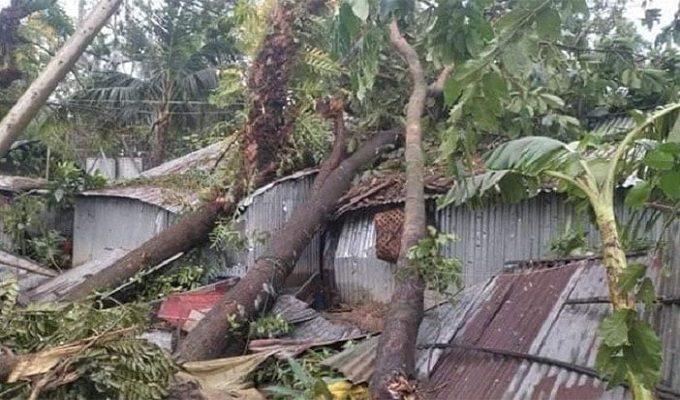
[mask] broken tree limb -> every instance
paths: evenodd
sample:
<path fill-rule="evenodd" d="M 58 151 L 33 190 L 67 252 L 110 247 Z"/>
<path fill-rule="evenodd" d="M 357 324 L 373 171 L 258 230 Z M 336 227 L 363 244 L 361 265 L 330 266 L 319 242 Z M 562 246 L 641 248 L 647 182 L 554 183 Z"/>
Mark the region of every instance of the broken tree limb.
<path fill-rule="evenodd" d="M 98 290 L 111 289 L 123 283 L 134 276 L 144 268 L 160 264 L 178 253 L 185 252 L 204 243 L 219 216 L 233 212 L 235 207 L 233 202 L 227 202 L 220 199 L 206 205 L 197 211 L 188 215 L 176 223 L 170 226 L 137 248 L 128 253 L 111 266 L 98 272 L 84 281 L 73 287 L 63 294 L 60 300 L 70 301 L 82 299 Z"/>
<path fill-rule="evenodd" d="M 99 335 L 64 345 L 44 350 L 37 353 L 18 355 L 5 354 L 0 356 L 0 382 L 14 383 L 18 380 L 46 373 L 56 366 L 60 362 L 64 359 L 79 353 L 97 343 L 101 343 L 108 342 L 129 334 L 133 333 L 135 328 L 124 328 L 117 330 L 103 333 Z"/>
<path fill-rule="evenodd" d="M 312 197 L 295 210 L 290 220 L 272 236 L 264 253 L 249 269 L 245 277 L 234 286 L 224 297 L 197 325 L 180 344 L 176 354 L 181 361 L 203 360 L 222 356 L 230 344 L 235 341 L 239 332 L 227 320 L 231 315 L 240 326 L 247 326 L 249 320 L 262 311 L 266 311 L 273 303 L 273 299 L 282 287 L 286 278 L 292 271 L 300 255 L 315 233 L 322 228 L 331 216 L 339 198 L 348 190 L 354 177 L 362 165 L 371 160 L 396 140 L 396 132 L 389 131 L 380 133 L 371 138 L 352 155 L 340 164 L 325 180 L 322 186 L 312 193 Z"/>
<path fill-rule="evenodd" d="M 323 184 L 332 171 L 336 169 L 346 157 L 346 138 L 344 118 L 344 101 L 341 99 L 333 99 L 328 102 L 328 109 L 327 117 L 332 119 L 334 124 L 334 143 L 331 153 L 321 166 L 314 183 L 313 191 L 318 190 Z"/>

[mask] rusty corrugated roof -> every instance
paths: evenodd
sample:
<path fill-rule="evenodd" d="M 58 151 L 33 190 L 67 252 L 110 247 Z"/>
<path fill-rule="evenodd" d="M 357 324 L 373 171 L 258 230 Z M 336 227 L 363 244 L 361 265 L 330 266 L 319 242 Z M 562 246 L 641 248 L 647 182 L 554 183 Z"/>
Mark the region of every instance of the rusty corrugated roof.
<path fill-rule="evenodd" d="M 557 399 L 628 399 L 632 396 L 623 386 L 607 391 L 605 383 L 598 378 L 594 366 L 599 341 L 598 328 L 601 321 L 609 312 L 605 272 L 600 259 L 593 258 L 559 266 L 545 265 L 538 269 L 520 270 L 499 275 L 482 284 L 468 288 L 457 297 L 455 304 L 446 303 L 427 311 L 419 330 L 416 366 L 421 382 L 420 391 L 427 394 L 427 399 Z M 367 382 L 372 374 L 376 340 L 372 339 L 327 360 L 322 364 L 338 369 L 354 382 Z M 659 398 L 677 397 L 678 377 L 673 372 L 677 363 L 676 348 L 670 344 L 677 335 L 674 329 L 658 329 L 663 343 L 663 379 Z M 678 307 L 666 303 L 649 317 L 656 325 L 677 326 L 680 315 Z M 649 266 L 648 275 L 659 284 L 662 259 L 635 257 L 628 262 L 643 262 Z"/>
<path fill-rule="evenodd" d="M 595 355 L 599 344 L 598 326 L 609 310 L 609 304 L 602 301 L 607 295 L 605 272 L 600 260 L 590 259 L 558 267 L 504 274 L 491 279 L 484 290 L 481 300 L 459 324 L 445 328 L 456 332 L 448 342 L 451 348 L 444 350 L 423 388 L 431 399 L 501 399 L 529 398 L 552 399 L 626 399 L 632 396 L 622 386 L 606 392 L 605 383 L 594 374 Z M 673 363 L 673 349 L 664 348 L 664 363 Z M 658 280 L 658 268 L 650 268 L 650 277 Z M 663 382 L 665 386 L 676 386 L 671 382 Z"/>
<path fill-rule="evenodd" d="M 401 203 L 405 197 L 404 190 L 405 175 L 403 171 L 393 170 L 383 170 L 381 171 L 376 171 L 365 177 L 358 180 L 346 194 L 339 200 L 336 214 L 340 215 L 349 211 L 377 206 L 395 204 Z M 426 196 L 430 197 L 446 193 L 451 187 L 453 183 L 453 178 L 445 174 L 443 168 L 430 168 L 425 171 L 424 179 Z"/>

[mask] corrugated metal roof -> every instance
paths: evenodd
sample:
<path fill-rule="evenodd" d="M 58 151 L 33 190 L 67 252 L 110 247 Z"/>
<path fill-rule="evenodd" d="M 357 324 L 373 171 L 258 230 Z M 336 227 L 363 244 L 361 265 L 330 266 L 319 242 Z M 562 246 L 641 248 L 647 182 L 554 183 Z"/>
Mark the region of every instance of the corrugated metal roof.
<path fill-rule="evenodd" d="M 336 215 L 341 215 L 350 211 L 370 207 L 392 204 L 397 204 L 403 202 L 404 196 L 404 192 L 405 172 L 397 170 L 380 170 L 369 173 L 366 177 L 359 179 L 345 195 L 339 200 Z M 443 168 L 433 168 L 425 170 L 424 183 L 426 196 L 430 198 L 447 192 L 453 183 L 453 178 L 444 173 Z"/>
<path fill-rule="evenodd" d="M 87 197 L 94 197 L 98 196 L 127 198 L 137 200 L 160 207 L 173 213 L 177 214 L 188 208 L 196 207 L 201 204 L 200 196 L 194 191 L 177 187 L 171 188 L 163 186 L 154 186 L 153 182 L 137 184 L 126 184 L 81 192 L 80 195 Z M 142 172 L 141 177 L 150 178 L 171 175 L 179 175 L 189 172 L 212 170 L 224 151 L 228 148 L 229 141 L 223 141 L 171 161 L 152 169 Z M 274 187 L 284 182 L 293 181 L 308 177 L 316 173 L 317 169 L 311 169 L 298 172 L 275 181 L 257 190 L 241 202 L 241 206 L 250 206 L 255 198 L 270 190 Z"/>
<path fill-rule="evenodd" d="M 187 208 L 194 207 L 200 204 L 200 197 L 194 192 L 184 191 L 162 187 L 144 185 L 142 186 L 131 186 L 113 187 L 91 190 L 79 194 L 85 197 L 116 197 L 137 200 L 160 207 L 170 212 L 177 214 Z"/>
<path fill-rule="evenodd" d="M 560 267 L 504 274 L 490 280 L 479 292 L 483 292 L 478 302 L 467 313 L 460 310 L 468 304 L 475 291 L 467 291 L 460 299 L 468 302 L 443 312 L 464 312 L 465 318 L 443 323 L 446 331 L 456 331 L 452 338 L 438 343 L 451 343 L 452 348 L 444 350 L 423 389 L 431 399 L 463 398 L 468 399 L 575 399 L 630 398 L 630 393 L 621 387 L 605 392 L 605 384 L 593 375 L 596 351 L 599 344 L 598 329 L 599 323 L 609 311 L 609 305 L 596 300 L 607 296 L 605 272 L 599 260 L 587 260 Z M 672 333 L 660 331 L 664 345 L 664 371 L 668 370 L 668 364 L 675 364 L 675 349 L 668 346 L 666 337 Z M 664 374 L 663 385 L 677 390 L 677 376 Z M 677 309 L 664 306 L 651 318 L 668 317 L 670 309 L 677 315 Z M 431 322 L 425 322 L 420 334 L 436 329 Z M 650 268 L 650 276 L 658 278 L 658 268 Z"/>
<path fill-rule="evenodd" d="M 198 206 L 201 202 L 199 196 L 195 191 L 187 190 L 177 187 L 172 188 L 156 186 L 151 182 L 135 184 L 127 184 L 82 192 L 81 195 L 90 197 L 94 196 L 117 197 L 133 199 L 157 206 L 174 213 L 179 213 L 188 208 Z M 194 173 L 198 171 L 209 171 L 215 169 L 224 153 L 234 141 L 230 138 L 219 142 L 162 164 L 156 167 L 145 171 L 139 175 L 143 178 L 150 178 L 173 175 L 181 175 L 187 173 Z"/>
<path fill-rule="evenodd" d="M 603 137 L 621 134 L 633 129 L 636 125 L 635 121 L 632 117 L 626 116 L 619 116 L 615 117 L 610 117 L 596 122 L 591 130 L 592 134 Z"/>
<path fill-rule="evenodd" d="M 445 303 L 426 312 L 419 331 L 416 367 L 423 384 L 421 388 L 432 399 L 628 399 L 631 395 L 622 386 L 607 392 L 593 370 L 598 344 L 598 325 L 611 308 L 601 300 L 607 296 L 605 271 L 599 259 L 589 259 L 558 267 L 549 267 L 502 274 L 482 284 L 468 288 L 457 297 L 455 304 Z M 662 397 L 668 396 L 680 386 L 678 377 L 677 334 L 669 325 L 680 326 L 680 308 L 671 304 L 666 304 L 649 316 L 661 336 L 663 347 Z M 356 383 L 367 382 L 372 374 L 377 339 L 373 338 L 326 360 L 323 364 L 341 371 L 347 378 Z M 650 266 L 648 275 L 658 282 L 661 277 L 662 261 L 659 257 L 629 258 L 630 263 L 642 262 Z M 676 270 L 669 276 L 663 276 L 664 287 L 669 287 L 668 282 L 680 282 L 680 271 Z M 434 349 L 427 345 L 448 343 L 452 348 Z M 680 286 L 674 285 L 674 293 L 678 293 Z M 680 241 L 674 246 L 680 248 Z"/>
<path fill-rule="evenodd" d="M 235 142 L 233 138 L 229 138 L 216 143 L 175 159 L 164 163 L 158 166 L 142 172 L 140 176 L 147 177 L 152 177 L 163 176 L 173 174 L 182 174 L 191 171 L 207 171 L 214 170 L 225 152 Z"/>

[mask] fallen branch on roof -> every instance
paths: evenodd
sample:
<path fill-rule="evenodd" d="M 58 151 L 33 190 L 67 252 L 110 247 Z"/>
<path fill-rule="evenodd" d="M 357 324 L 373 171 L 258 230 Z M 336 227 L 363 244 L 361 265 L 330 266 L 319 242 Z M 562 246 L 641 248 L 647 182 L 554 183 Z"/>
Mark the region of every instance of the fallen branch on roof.
<path fill-rule="evenodd" d="M 376 134 L 359 148 L 354 154 L 345 160 L 327 176 L 319 187 L 306 202 L 295 210 L 291 218 L 280 230 L 273 234 L 264 253 L 248 271 L 245 277 L 234 286 L 224 297 L 186 337 L 180 344 L 176 355 L 183 361 L 203 360 L 218 357 L 224 354 L 231 344 L 238 341 L 240 329 L 247 327 L 249 320 L 259 312 L 268 310 L 274 303 L 273 299 L 281 289 L 286 278 L 292 271 L 300 255 L 312 237 L 331 217 L 338 200 L 349 188 L 355 175 L 366 162 L 370 161 L 396 140 L 397 132 L 389 131 Z M 224 323 L 229 318 L 230 323 Z"/>

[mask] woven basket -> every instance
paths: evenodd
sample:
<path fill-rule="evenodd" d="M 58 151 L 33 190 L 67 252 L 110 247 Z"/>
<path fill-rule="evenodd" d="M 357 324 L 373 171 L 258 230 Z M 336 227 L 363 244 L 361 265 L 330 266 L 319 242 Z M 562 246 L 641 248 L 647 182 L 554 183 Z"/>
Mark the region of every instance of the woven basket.
<path fill-rule="evenodd" d="M 399 255 L 402 234 L 405 217 L 403 208 L 394 208 L 392 209 L 378 213 L 374 216 L 374 220 L 376 231 L 376 258 L 392 263 L 397 263 Z"/>

